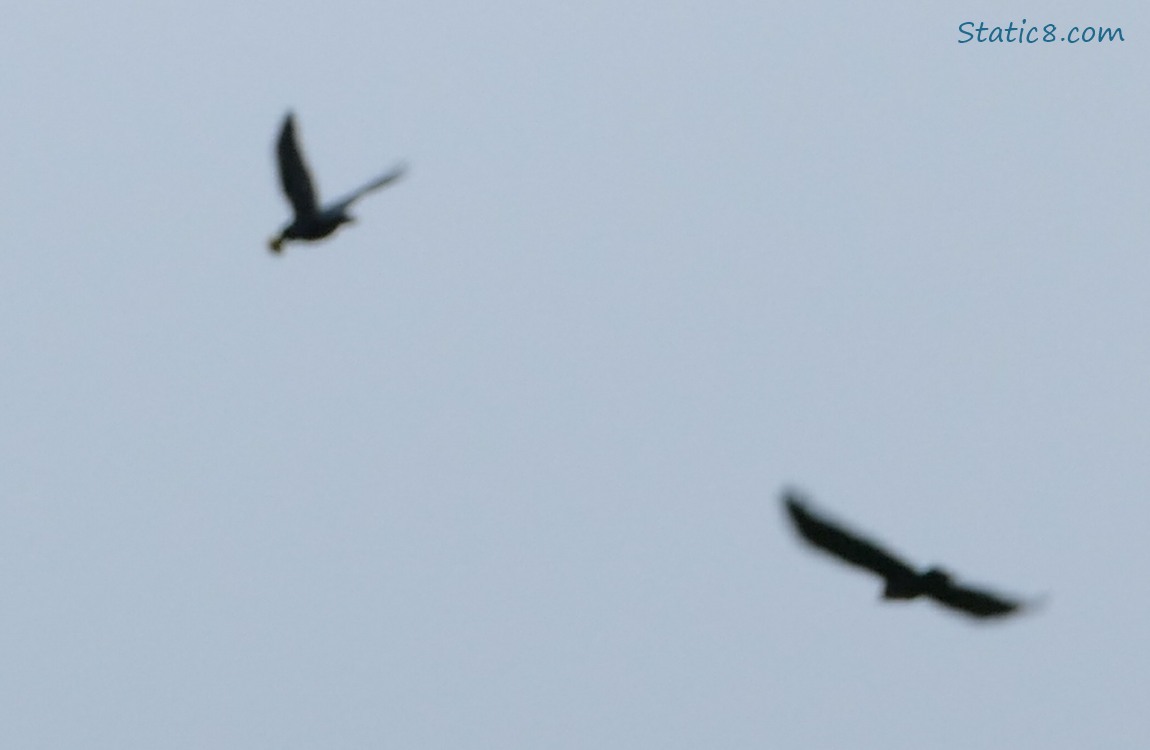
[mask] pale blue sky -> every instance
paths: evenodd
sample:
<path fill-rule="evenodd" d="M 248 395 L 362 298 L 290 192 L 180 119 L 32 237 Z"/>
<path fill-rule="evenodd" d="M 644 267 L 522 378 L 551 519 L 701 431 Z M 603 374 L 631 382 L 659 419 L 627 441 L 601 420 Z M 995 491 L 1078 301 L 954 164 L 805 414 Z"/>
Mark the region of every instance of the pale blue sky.
<path fill-rule="evenodd" d="M 0 748 L 105 750 L 370 748 L 619 749 L 1142 747 L 1150 740 L 1150 607 L 1139 586 L 1150 565 L 1150 254 L 1147 250 L 1147 12 L 1142 3 L 1049 4 L 1013 16 L 997 2 L 958 6 L 648 3 L 620 11 L 618 4 L 293 2 L 31 3 L 9 10 L 0 37 L 4 121 L 0 333 Z M 983 628 L 923 603 L 880 605 L 877 582 L 808 553 L 785 527 L 776 494 L 788 483 L 912 557 L 1018 594 L 1050 597 L 1041 613 Z M 325 243 L 270 256 L 265 242 L 288 217 L 271 157 L 276 129 L 289 106 L 324 195 L 336 196 L 404 159 L 410 175 L 355 206 L 359 222 Z M 962 21 L 1019 22 L 1122 26 L 1127 42 L 1113 45 L 958 45 Z"/>

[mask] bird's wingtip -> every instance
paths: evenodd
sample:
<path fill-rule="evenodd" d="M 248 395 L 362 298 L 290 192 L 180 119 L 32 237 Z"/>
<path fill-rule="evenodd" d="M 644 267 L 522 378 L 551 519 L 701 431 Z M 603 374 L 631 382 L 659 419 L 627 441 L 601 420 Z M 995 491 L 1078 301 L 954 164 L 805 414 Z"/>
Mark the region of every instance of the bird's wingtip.
<path fill-rule="evenodd" d="M 1044 609 L 1048 606 L 1050 597 L 1046 592 L 1019 602 L 1016 611 L 1022 614 L 1032 614 Z"/>
<path fill-rule="evenodd" d="M 805 495 L 795 487 L 790 485 L 785 485 L 780 492 L 780 497 L 785 506 L 789 509 L 804 509 L 807 501 Z"/>
<path fill-rule="evenodd" d="M 397 180 L 406 175 L 409 168 L 407 161 L 400 161 L 392 168 L 386 177 L 387 182 Z"/>

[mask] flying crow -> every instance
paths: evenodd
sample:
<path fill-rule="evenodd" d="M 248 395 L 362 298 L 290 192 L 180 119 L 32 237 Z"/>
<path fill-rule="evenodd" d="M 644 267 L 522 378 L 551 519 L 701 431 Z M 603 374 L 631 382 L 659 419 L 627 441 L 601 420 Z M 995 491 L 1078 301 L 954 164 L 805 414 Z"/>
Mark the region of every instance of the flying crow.
<path fill-rule="evenodd" d="M 285 240 L 318 240 L 330 235 L 342 224 L 352 222 L 353 218 L 346 212 L 351 204 L 365 194 L 389 184 L 404 174 L 405 167 L 401 164 L 334 203 L 324 206 L 319 205 L 315 189 L 297 141 L 293 114 L 289 112 L 284 119 L 277 145 L 278 164 L 283 190 L 294 210 L 294 217 L 269 244 L 271 251 L 279 253 Z"/>
<path fill-rule="evenodd" d="M 803 497 L 790 489 L 783 492 L 783 502 L 796 529 L 807 542 L 853 565 L 872 571 L 885 579 L 884 599 L 911 599 L 924 595 L 934 599 L 945 606 L 974 617 L 985 618 L 1010 614 L 1022 608 L 1022 603 L 981 589 L 959 585 L 941 568 L 933 567 L 921 573 L 877 544 L 811 511 Z"/>

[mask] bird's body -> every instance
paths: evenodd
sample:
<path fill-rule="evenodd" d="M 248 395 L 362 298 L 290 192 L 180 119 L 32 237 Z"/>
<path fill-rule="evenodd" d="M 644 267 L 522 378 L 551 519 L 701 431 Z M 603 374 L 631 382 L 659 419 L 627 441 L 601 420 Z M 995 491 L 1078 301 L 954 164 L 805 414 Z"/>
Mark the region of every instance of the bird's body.
<path fill-rule="evenodd" d="M 293 115 L 289 112 L 285 117 L 277 143 L 277 158 L 282 188 L 293 208 L 294 214 L 293 220 L 282 229 L 278 235 L 270 240 L 269 247 L 274 252 L 280 252 L 286 240 L 302 240 L 313 241 L 329 236 L 341 226 L 354 220 L 348 213 L 350 205 L 367 193 L 383 187 L 399 178 L 405 171 L 404 165 L 399 165 L 386 174 L 372 181 L 336 202 L 323 207 L 319 203 L 315 188 L 298 143 Z"/>
<path fill-rule="evenodd" d="M 811 512 L 803 498 L 794 492 L 785 491 L 783 500 L 790 517 L 800 535 L 809 543 L 851 564 L 878 574 L 886 581 L 882 597 L 889 599 L 913 599 L 924 595 L 948 607 L 972 616 L 981 618 L 1005 615 L 1020 609 L 1021 603 L 978 589 L 957 585 L 946 571 L 933 567 L 921 573 L 877 544 L 826 519 Z"/>

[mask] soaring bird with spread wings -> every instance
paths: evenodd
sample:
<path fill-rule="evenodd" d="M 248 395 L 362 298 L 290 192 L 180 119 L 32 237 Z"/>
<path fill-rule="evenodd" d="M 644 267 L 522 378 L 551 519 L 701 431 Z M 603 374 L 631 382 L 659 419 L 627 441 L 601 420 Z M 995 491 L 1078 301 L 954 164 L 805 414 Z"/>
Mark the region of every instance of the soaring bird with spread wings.
<path fill-rule="evenodd" d="M 924 595 L 947 607 L 977 618 L 1002 616 L 1018 611 L 1023 607 L 1022 603 L 981 589 L 956 584 L 947 571 L 933 567 L 921 573 L 877 544 L 834 523 L 810 510 L 805 499 L 793 490 L 783 492 L 783 502 L 798 533 L 810 544 L 853 565 L 872 571 L 885 579 L 884 599 L 911 599 Z"/>
<path fill-rule="evenodd" d="M 294 116 L 290 111 L 284 119 L 277 145 L 277 158 L 283 190 L 294 210 L 294 217 L 269 244 L 271 251 L 278 253 L 286 240 L 317 240 L 328 236 L 343 224 L 355 220 L 347 212 L 350 205 L 367 193 L 388 185 L 403 175 L 406 167 L 402 164 L 337 201 L 325 206 L 319 204 L 317 194 L 296 138 Z"/>

